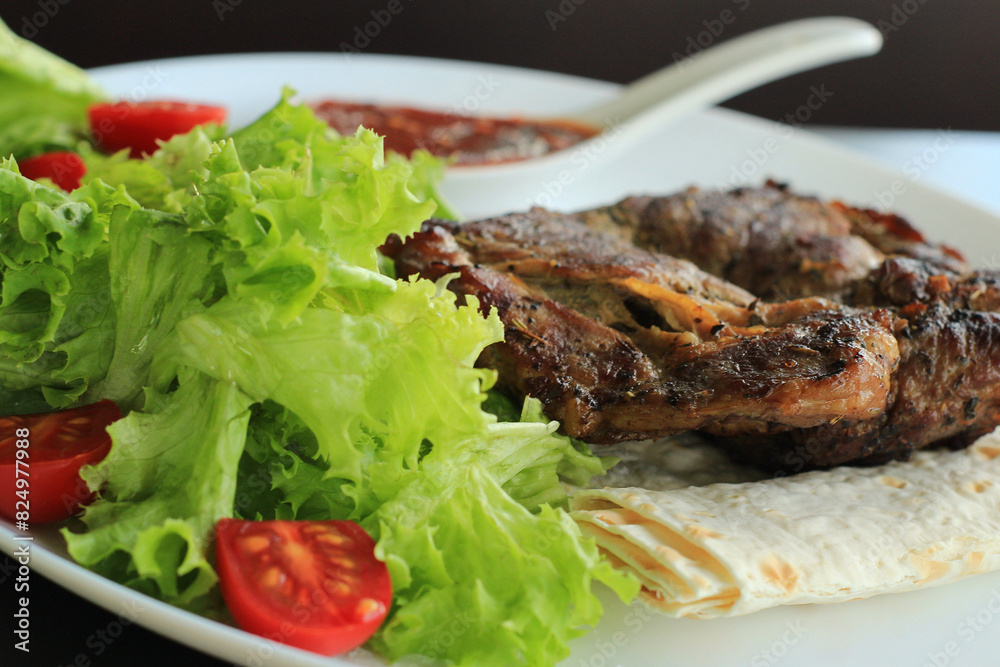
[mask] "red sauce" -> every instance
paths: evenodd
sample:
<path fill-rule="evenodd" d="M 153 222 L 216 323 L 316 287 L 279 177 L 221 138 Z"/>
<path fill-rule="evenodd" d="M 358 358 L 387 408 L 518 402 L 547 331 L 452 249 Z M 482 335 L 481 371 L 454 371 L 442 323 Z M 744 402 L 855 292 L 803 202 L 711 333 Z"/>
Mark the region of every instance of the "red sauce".
<path fill-rule="evenodd" d="M 507 162 L 535 157 L 570 147 L 597 134 L 599 129 L 585 124 L 569 121 L 535 121 L 516 118 L 486 118 L 412 108 L 351 103 L 329 100 L 312 104 L 315 113 L 342 134 L 354 134 L 359 124 L 385 136 L 385 147 L 408 156 L 415 150 L 423 148 L 435 155 L 453 157 L 457 164 L 470 165 Z"/>

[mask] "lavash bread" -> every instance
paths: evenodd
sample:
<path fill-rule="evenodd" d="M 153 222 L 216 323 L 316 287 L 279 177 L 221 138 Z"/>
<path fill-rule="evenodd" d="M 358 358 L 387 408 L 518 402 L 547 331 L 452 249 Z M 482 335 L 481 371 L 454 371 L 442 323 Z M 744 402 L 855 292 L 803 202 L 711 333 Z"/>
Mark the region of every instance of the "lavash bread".
<path fill-rule="evenodd" d="M 642 580 L 644 600 L 670 615 L 703 618 L 739 615 L 782 604 L 829 603 L 945 583 L 974 573 L 1000 569 L 1000 434 L 994 432 L 964 451 L 917 452 L 910 461 L 869 468 L 842 468 L 756 482 L 656 491 L 637 488 L 608 488 L 579 491 L 571 499 L 572 516 L 615 565 L 632 571 Z"/>

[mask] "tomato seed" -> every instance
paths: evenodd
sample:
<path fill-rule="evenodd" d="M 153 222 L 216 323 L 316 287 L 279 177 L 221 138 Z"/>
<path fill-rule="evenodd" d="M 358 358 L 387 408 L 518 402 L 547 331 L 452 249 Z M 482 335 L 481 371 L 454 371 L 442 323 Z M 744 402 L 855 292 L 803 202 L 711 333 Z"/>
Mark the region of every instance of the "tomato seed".
<path fill-rule="evenodd" d="M 271 567 L 264 572 L 261 582 L 264 587 L 272 589 L 276 589 L 284 581 L 284 575 L 278 567 Z"/>
<path fill-rule="evenodd" d="M 322 544 L 337 547 L 349 546 L 351 542 L 347 537 L 337 535 L 327 532 L 323 532 L 322 534 L 318 534 L 314 539 L 318 542 Z"/>
<path fill-rule="evenodd" d="M 342 581 L 330 579 L 324 582 L 324 587 L 328 590 L 330 594 L 339 597 L 347 597 L 352 591 L 351 586 Z"/>
<path fill-rule="evenodd" d="M 329 563 L 339 568 L 352 571 L 357 569 L 357 564 L 353 559 L 330 555 L 328 558 Z"/>
<path fill-rule="evenodd" d="M 270 544 L 270 540 L 268 537 L 260 535 L 245 536 L 242 541 L 244 549 L 250 553 L 255 554 L 259 553 L 267 549 Z"/>
<path fill-rule="evenodd" d="M 385 610 L 385 605 L 371 598 L 362 598 L 358 603 L 355 609 L 355 617 L 364 622 L 368 622 L 382 615 Z"/>

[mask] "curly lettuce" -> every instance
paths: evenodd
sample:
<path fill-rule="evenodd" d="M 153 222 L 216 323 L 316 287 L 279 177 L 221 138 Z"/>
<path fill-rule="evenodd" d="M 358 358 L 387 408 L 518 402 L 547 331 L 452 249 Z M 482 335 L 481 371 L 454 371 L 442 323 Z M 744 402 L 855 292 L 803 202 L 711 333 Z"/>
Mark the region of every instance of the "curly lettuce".
<path fill-rule="evenodd" d="M 38 153 L 54 150 L 73 150 L 86 137 L 88 104 L 107 98 L 106 93 L 82 70 L 16 34 L 0 20 L 0 158 L 13 156 L 22 159 Z"/>
<path fill-rule="evenodd" d="M 567 496 L 562 479 L 581 482 L 605 468 L 586 448 L 558 434 L 535 402 L 527 402 L 519 420 L 501 421 L 484 409 L 495 374 L 473 365 L 483 349 L 503 338 L 497 314 L 483 315 L 472 298 L 461 305 L 443 283 L 396 280 L 380 272 L 378 247 L 389 234 L 409 235 L 439 207 L 434 188 L 442 164 L 425 154 L 410 161 L 384 154 L 381 138 L 366 129 L 341 137 L 286 93 L 272 111 L 236 133 L 200 128 L 171 139 L 145 161 L 82 150 L 89 171 L 83 187 L 69 194 L 22 178 L 13 159 L 0 162 L 0 403 L 8 413 L 114 399 L 128 414 L 109 429 L 114 443 L 107 459 L 83 472 L 100 497 L 82 515 L 84 530 L 63 530 L 72 558 L 118 581 L 179 605 L 204 611 L 216 580 L 209 549 L 218 518 L 354 519 L 378 539 L 378 554 L 389 565 L 396 595 L 391 615 L 370 646 L 391 659 L 415 653 L 463 665 L 552 664 L 568 654 L 568 642 L 602 613 L 590 583 L 603 580 L 627 600 L 636 593 L 636 580 L 613 572 L 562 509 Z M 434 639 L 457 610 L 463 610 L 461 637 L 445 646 Z M 98 93 L 66 72 L 59 94 L 91 99 Z"/>

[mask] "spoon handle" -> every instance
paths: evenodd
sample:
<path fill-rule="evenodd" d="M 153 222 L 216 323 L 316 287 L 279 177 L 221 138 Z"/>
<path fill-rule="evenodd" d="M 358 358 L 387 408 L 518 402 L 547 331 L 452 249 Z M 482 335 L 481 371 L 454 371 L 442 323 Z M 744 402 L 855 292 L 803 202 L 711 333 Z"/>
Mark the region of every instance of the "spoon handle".
<path fill-rule="evenodd" d="M 631 121 L 664 125 L 679 115 L 720 102 L 769 82 L 823 65 L 876 53 L 882 46 L 882 33 L 864 21 L 845 17 L 824 17 L 798 20 L 763 29 L 728 41 L 665 67 L 626 86 L 621 95 L 610 101 L 573 114 L 573 118 L 608 129 Z"/>

